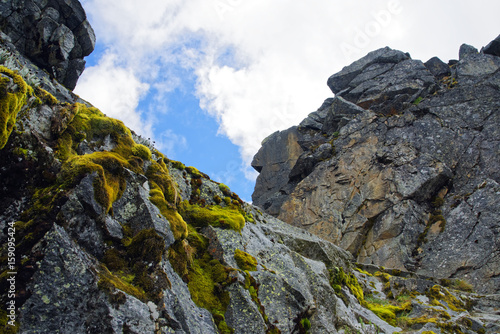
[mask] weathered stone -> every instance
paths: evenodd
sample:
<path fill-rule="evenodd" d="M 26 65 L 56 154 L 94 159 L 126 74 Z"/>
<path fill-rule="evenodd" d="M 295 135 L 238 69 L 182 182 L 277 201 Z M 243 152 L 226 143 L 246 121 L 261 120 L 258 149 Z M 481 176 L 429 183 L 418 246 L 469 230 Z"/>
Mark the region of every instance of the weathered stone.
<path fill-rule="evenodd" d="M 423 64 L 425 65 L 425 66 L 435 77 L 440 78 L 451 75 L 451 71 L 449 66 L 445 63 L 441 61 L 438 57 L 433 57 Z"/>
<path fill-rule="evenodd" d="M 166 246 L 170 246 L 174 241 L 174 237 L 170 228 L 170 224 L 166 218 L 161 215 L 159 209 L 149 201 L 149 187 L 147 178 L 142 175 L 136 174 L 129 170 L 126 170 L 127 175 L 126 179 L 128 183 L 122 197 L 113 203 L 113 207 L 114 217 L 123 224 L 127 224 L 135 231 L 139 231 L 146 229 L 154 228 L 158 234 L 164 237 Z"/>
<path fill-rule="evenodd" d="M 328 85 L 334 94 L 338 93 L 349 87 L 349 84 L 368 67 L 373 64 L 396 64 L 404 60 L 409 59 L 408 55 L 402 52 L 391 49 L 387 47 L 369 53 L 368 55 L 358 60 L 352 64 L 343 68 L 341 72 L 333 75 L 328 79 Z"/>
<path fill-rule="evenodd" d="M 39 269 L 35 274 L 31 283 L 28 288 L 31 292 L 31 296 L 20 310 L 21 323 L 20 332 L 27 333 L 45 332 L 78 333 L 90 331 L 115 333 L 112 329 L 108 319 L 103 315 L 108 314 L 108 307 L 105 303 L 103 293 L 99 291 L 95 274 L 92 270 L 94 264 L 91 258 L 79 247 L 72 241 L 70 237 L 62 227 L 54 225 L 52 229 L 44 238 L 37 248 L 45 253 Z"/>
<path fill-rule="evenodd" d="M 242 286 L 233 284 L 228 289 L 230 296 L 230 303 L 225 315 L 226 321 L 230 327 L 234 329 L 236 333 L 260 334 L 266 332 L 267 328 L 266 324 L 259 312 L 258 305 L 255 304 L 246 290 Z"/>
<path fill-rule="evenodd" d="M 459 60 L 462 60 L 469 56 L 473 55 L 478 54 L 479 51 L 474 47 L 470 45 L 466 44 L 462 44 L 459 49 Z"/>
<path fill-rule="evenodd" d="M 277 214 L 282 201 L 283 194 L 277 192 L 288 182 L 288 175 L 302 152 L 302 149 L 298 143 L 298 135 L 297 128 L 293 127 L 286 131 L 274 133 L 265 140 L 264 145 L 255 156 L 252 162 L 253 167 L 260 172 L 258 186 L 256 186 L 252 199 L 256 205 L 261 206 L 273 214 Z M 270 197 L 264 194 L 272 194 Z"/>
<path fill-rule="evenodd" d="M 8 0 L 1 3 L 0 25 L 4 33 L 8 35 L 19 50 L 24 53 L 37 65 L 50 73 L 61 83 L 69 89 L 73 89 L 84 68 L 85 63 L 83 58 L 91 53 L 95 46 L 95 33 L 86 19 L 86 15 L 79 1 L 75 0 L 34 1 L 20 1 Z"/>
<path fill-rule="evenodd" d="M 500 56 L 500 35 L 492 41 L 486 46 L 481 50 L 484 54 L 488 54 L 496 56 Z"/>
<path fill-rule="evenodd" d="M 328 105 L 330 112 L 326 118 L 308 116 L 314 126 L 300 127 L 295 142 L 264 142 L 260 152 L 268 150 L 271 143 L 275 152 L 288 150 L 286 145 L 300 145 L 302 151 L 291 167 L 282 168 L 276 163 L 273 174 L 289 175 L 288 183 L 268 181 L 265 171 L 261 169 L 253 197 L 254 203 L 290 224 L 301 227 L 330 241 L 351 252 L 361 262 L 415 271 L 434 277 L 461 277 L 469 281 L 482 292 L 497 292 L 495 265 L 486 265 L 488 261 L 495 263 L 493 255 L 499 248 L 488 231 L 498 231 L 497 217 L 491 211 L 499 195 L 493 191 L 500 179 L 498 146 L 499 102 L 499 58 L 488 54 L 481 54 L 463 45 L 460 59 L 452 69 L 435 57 L 424 64 L 410 59 L 404 53 L 386 49 L 376 50 L 329 78 L 329 86 L 338 96 Z M 325 159 L 314 159 L 318 149 L 326 142 L 332 142 L 335 154 Z M 259 166 L 270 165 L 273 159 L 259 155 Z M 481 193 L 483 197 L 476 203 L 470 202 L 471 196 Z M 353 114 L 342 112 L 340 106 L 352 108 Z M 476 205 L 485 205 L 479 211 L 470 208 Z M 393 55 L 386 61 L 379 60 L 386 54 Z M 386 118 L 381 114 L 395 114 Z M 321 129 L 317 123 L 323 121 Z M 366 111 L 359 106 L 376 112 Z"/>

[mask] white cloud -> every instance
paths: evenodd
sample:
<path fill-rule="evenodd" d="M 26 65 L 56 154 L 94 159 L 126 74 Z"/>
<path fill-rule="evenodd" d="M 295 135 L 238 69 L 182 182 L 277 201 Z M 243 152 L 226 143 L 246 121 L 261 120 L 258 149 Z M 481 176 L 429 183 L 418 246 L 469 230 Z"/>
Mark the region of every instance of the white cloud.
<path fill-rule="evenodd" d="M 324 99 L 332 95 L 326 86 L 326 81 L 329 76 L 370 51 L 386 45 L 410 53 L 413 57 L 424 61 L 436 55 L 446 61 L 457 56 L 460 44 L 466 42 L 480 48 L 499 34 L 497 15 L 500 5 L 497 1 L 463 1 L 459 3 L 449 0 L 437 2 L 429 0 L 414 2 L 399 0 L 332 1 L 328 0 L 293 1 L 235 0 L 148 0 L 140 2 L 133 0 L 84 0 L 84 6 L 98 35 L 120 60 L 105 58 L 97 67 L 86 70 L 78 86 L 79 91 L 97 95 L 91 99 L 106 110 L 111 102 L 104 93 L 114 94 L 105 85 L 115 85 L 120 74 L 128 78 L 126 86 L 118 89 L 117 96 L 129 96 L 126 110 L 136 125 L 140 122 L 139 113 L 129 112 L 146 88 L 139 80 L 159 89 L 160 93 L 157 103 L 165 103 L 163 95 L 182 85 L 183 77 L 174 71 L 170 72 L 168 78 L 161 72 L 176 66 L 196 75 L 198 97 L 203 108 L 217 119 L 220 125 L 219 131 L 240 147 L 242 159 L 247 166 L 265 136 L 273 132 L 296 124 L 319 106 Z M 120 63 L 125 64 L 123 68 L 116 66 Z M 247 170 L 249 177 L 256 176 Z"/>
<path fill-rule="evenodd" d="M 75 92 L 85 99 L 89 99 L 93 105 L 110 117 L 122 120 L 126 125 L 137 133 L 150 138 L 152 134 L 152 124 L 141 118 L 141 112 L 137 110 L 140 98 L 148 91 L 150 85 L 140 82 L 131 69 L 123 68 L 118 64 L 116 55 L 107 53 L 100 61 L 97 65 L 86 69 L 84 73 L 80 78 Z"/>
<path fill-rule="evenodd" d="M 176 159 L 176 155 L 177 155 L 179 151 L 187 149 L 189 146 L 185 137 L 181 135 L 177 134 L 171 129 L 167 129 L 160 134 L 157 139 L 155 145 L 159 150 L 164 152 L 168 157 L 172 159 Z"/>

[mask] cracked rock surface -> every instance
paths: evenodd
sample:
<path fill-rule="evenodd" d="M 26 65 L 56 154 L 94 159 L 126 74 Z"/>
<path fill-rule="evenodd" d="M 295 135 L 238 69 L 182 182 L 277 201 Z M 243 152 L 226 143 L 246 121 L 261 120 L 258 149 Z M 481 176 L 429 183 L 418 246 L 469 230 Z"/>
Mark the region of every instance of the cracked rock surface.
<path fill-rule="evenodd" d="M 457 277 L 467 279 L 481 292 L 499 293 L 500 281 L 500 214 L 499 172 L 500 161 L 500 57 L 495 53 L 498 37 L 481 52 L 467 45 L 460 47 L 460 60 L 449 65 L 435 57 L 425 63 L 410 58 L 408 54 L 387 48 L 374 51 L 330 77 L 327 82 L 335 96 L 326 100 L 319 110 L 312 113 L 297 126 L 268 136 L 251 164 L 259 173 L 252 202 L 273 215 L 295 226 L 301 227 L 334 243 L 351 252 L 358 262 L 415 271 L 435 277 Z M 329 153 L 325 154 L 325 144 Z"/>

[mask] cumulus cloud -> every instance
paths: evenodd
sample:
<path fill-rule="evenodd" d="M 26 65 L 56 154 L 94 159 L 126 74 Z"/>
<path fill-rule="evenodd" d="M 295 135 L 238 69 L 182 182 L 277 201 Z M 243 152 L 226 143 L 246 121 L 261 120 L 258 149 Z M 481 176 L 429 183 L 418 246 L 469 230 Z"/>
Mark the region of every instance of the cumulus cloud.
<path fill-rule="evenodd" d="M 496 37 L 498 27 L 496 15 L 500 10 L 500 3 L 493 1 L 476 2 L 468 1 L 459 2 L 447 0 L 438 3 L 428 0 L 413 2 L 398 0 L 367 0 L 354 2 L 317 0 L 304 1 L 224 0 L 150 0 L 139 2 L 132 0 L 84 0 L 84 5 L 99 36 L 121 62 L 106 58 L 94 69 L 87 70 L 79 85 L 78 90 L 91 90 L 84 85 L 92 77 L 105 76 L 97 82 L 117 84 L 113 77 L 121 73 L 136 80 L 129 81 L 127 89 L 132 92 L 129 107 L 134 106 L 149 84 L 165 94 L 182 85 L 182 71 L 170 71 L 167 79 L 162 73 L 172 68 L 179 68 L 194 75 L 196 82 L 196 94 L 203 109 L 215 117 L 220 125 L 219 131 L 239 147 L 245 167 L 259 148 L 261 140 L 271 133 L 296 124 L 319 106 L 325 98 L 333 96 L 326 86 L 327 77 L 375 48 L 387 46 L 409 52 L 415 58 L 425 61 L 433 56 L 438 56 L 445 60 L 456 58 L 460 43 L 465 42 L 480 47 Z M 97 104 L 107 88 L 93 89 L 98 98 L 91 97 Z M 125 107 L 136 123 L 142 119 Z M 121 63 L 126 64 L 124 68 L 112 69 Z M 253 178 L 255 174 L 246 169 L 248 177 Z M 166 103 L 163 94 L 157 103 Z"/>

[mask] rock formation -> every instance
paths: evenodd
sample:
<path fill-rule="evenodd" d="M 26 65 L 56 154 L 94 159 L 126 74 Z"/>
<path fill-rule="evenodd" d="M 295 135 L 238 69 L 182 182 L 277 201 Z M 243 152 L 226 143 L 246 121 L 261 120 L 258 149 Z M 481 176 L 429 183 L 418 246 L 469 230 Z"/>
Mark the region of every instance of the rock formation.
<path fill-rule="evenodd" d="M 480 51 L 465 44 L 460 47 L 460 59 L 447 64 L 435 57 L 425 63 L 411 59 L 408 54 L 388 48 L 376 50 L 331 76 L 327 83 L 336 97 L 327 100 L 296 127 L 275 133 L 264 141 L 252 164 L 259 174 L 253 197 L 254 204 L 289 224 L 303 228 L 346 249 L 361 263 L 381 265 L 435 277 L 467 279 L 482 293 L 498 293 L 500 288 L 500 186 L 500 148 L 498 139 L 500 135 L 500 62 L 497 39 Z"/>
<path fill-rule="evenodd" d="M 4 34 L 2 38 L 8 38 L 16 47 L 22 53 L 36 65 L 47 71 L 68 89 L 72 90 L 85 67 L 84 57 L 89 55 L 94 50 L 95 42 L 94 32 L 86 18 L 86 14 L 78 0 L 52 0 L 48 1 L 36 0 L 0 1 L 0 28 Z"/>
<path fill-rule="evenodd" d="M 410 332 L 417 333 L 445 333 L 458 332 L 495 333 L 500 330 L 499 295 L 476 294 L 464 280 L 441 279 L 400 270 L 355 263 L 351 254 L 330 242 L 302 229 L 287 224 L 251 205 L 245 203 L 225 185 L 212 181 L 206 174 L 168 158 L 118 120 L 109 118 L 89 103 L 80 99 L 35 65 L 13 43 L 3 39 L 0 43 L 0 299 L 0 327 L 2 333 L 141 333 L 377 333 Z M 428 196 L 421 190 L 438 186 L 451 186 L 448 175 L 451 168 L 429 155 L 418 160 L 429 171 L 425 176 L 402 168 L 398 177 L 413 174 L 402 190 L 409 197 L 399 202 L 400 213 L 409 220 L 421 211 Z M 312 130 L 326 119 L 353 130 L 368 119 L 378 117 L 338 97 L 324 105 L 324 111 L 337 104 L 345 114 L 341 119 L 320 111 L 307 122 Z M 345 135 L 342 129 L 337 139 L 312 153 L 312 159 L 302 158 L 307 168 L 297 167 L 284 154 L 281 158 L 293 172 L 295 182 L 315 173 L 316 159 L 326 161 L 336 156 L 333 148 Z M 492 179 L 483 184 L 472 184 L 472 193 L 455 207 L 471 214 L 490 205 L 488 195 L 495 190 Z M 303 135 L 300 127 L 281 139 L 292 146 L 288 152 L 301 160 L 304 145 L 294 142 Z M 399 159 L 398 151 L 390 150 L 380 158 L 388 165 Z M 365 188 L 373 190 L 368 199 L 378 198 L 377 180 Z M 482 211 L 482 220 L 494 213 Z M 422 199 L 412 197 L 415 192 L 421 192 Z M 29 6 L 29 1 L 13 3 Z M 351 125 L 354 115 L 359 121 Z M 427 238 L 435 232 L 429 228 Z M 63 5 L 57 9 L 63 15 Z M 421 88 L 430 92 L 431 86 Z"/>

